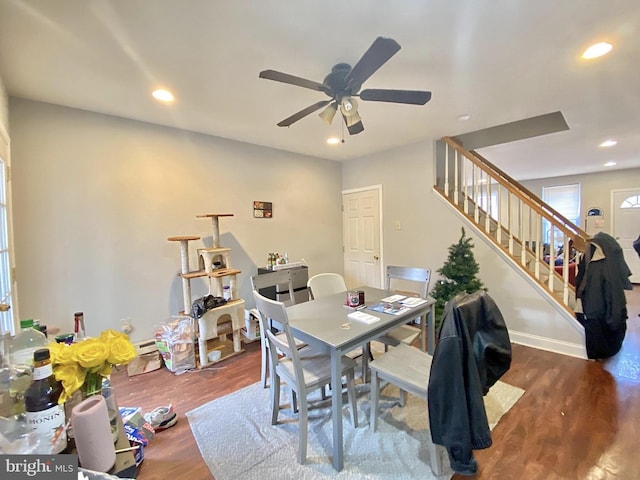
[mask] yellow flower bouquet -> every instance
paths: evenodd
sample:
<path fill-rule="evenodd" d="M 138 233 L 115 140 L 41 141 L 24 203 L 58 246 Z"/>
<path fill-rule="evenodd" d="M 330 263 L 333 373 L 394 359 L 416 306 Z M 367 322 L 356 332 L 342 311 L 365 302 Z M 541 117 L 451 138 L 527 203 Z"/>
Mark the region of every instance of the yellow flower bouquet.
<path fill-rule="evenodd" d="M 62 383 L 63 391 L 59 399 L 60 405 L 68 399 L 79 389 L 84 397 L 100 393 L 103 379 L 111 373 L 113 366 L 128 364 L 136 355 L 135 348 L 126 334 L 109 329 L 104 331 L 96 338 L 89 338 L 69 345 L 53 343 L 49 346 L 54 377 Z"/>

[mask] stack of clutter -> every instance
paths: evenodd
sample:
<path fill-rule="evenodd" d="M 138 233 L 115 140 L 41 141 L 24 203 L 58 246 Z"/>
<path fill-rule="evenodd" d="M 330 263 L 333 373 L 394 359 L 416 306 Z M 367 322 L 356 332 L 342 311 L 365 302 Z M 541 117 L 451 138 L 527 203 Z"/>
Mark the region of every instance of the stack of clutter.
<path fill-rule="evenodd" d="M 173 319 L 157 327 L 155 335 L 155 342 L 167 368 L 178 375 L 196 367 L 196 362 L 194 341 L 195 337 L 195 330 L 193 318 L 186 316 L 181 316 Z"/>
<path fill-rule="evenodd" d="M 155 430 L 151 424 L 142 416 L 140 407 L 121 407 L 119 408 L 126 435 L 132 447 L 137 447 L 133 452 L 136 466 L 140 465 L 144 458 L 144 447 L 148 446 L 150 442 L 155 436 Z"/>

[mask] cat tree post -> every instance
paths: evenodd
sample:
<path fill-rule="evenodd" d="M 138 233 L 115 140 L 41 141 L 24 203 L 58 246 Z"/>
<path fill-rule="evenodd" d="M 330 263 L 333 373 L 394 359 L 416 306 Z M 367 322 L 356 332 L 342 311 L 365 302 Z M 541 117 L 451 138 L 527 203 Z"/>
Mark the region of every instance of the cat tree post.
<path fill-rule="evenodd" d="M 190 271 L 188 251 L 188 242 L 201 239 L 199 236 L 175 236 L 173 237 L 168 237 L 167 241 L 176 242 L 180 242 L 181 252 L 181 272 L 183 295 L 184 313 L 188 315 L 191 311 L 191 292 L 190 279 L 186 276 Z"/>

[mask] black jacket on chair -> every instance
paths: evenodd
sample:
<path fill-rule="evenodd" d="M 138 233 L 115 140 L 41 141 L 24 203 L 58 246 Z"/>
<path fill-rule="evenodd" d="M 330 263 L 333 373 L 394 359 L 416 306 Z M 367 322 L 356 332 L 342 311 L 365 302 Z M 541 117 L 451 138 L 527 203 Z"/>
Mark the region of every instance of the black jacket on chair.
<path fill-rule="evenodd" d="M 484 404 L 483 397 L 501 376 L 509 369 L 511 361 L 511 348 L 509 336 L 502 314 L 493 300 L 486 292 L 481 290 L 472 294 L 460 294 L 446 305 L 431 368 L 428 389 L 428 408 L 432 441 L 447 448 L 452 469 L 456 472 L 468 475 L 477 473 L 477 464 L 473 456 L 472 449 L 482 449 L 491 446 L 492 441 Z"/>

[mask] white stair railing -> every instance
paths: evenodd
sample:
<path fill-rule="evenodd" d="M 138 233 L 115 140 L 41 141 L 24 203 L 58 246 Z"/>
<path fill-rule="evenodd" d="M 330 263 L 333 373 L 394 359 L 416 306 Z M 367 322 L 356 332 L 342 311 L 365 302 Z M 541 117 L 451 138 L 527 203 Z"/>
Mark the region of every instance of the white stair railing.
<path fill-rule="evenodd" d="M 575 267 L 572 263 L 575 252 L 584 251 L 588 240 L 586 233 L 506 174 L 475 152 L 467 151 L 451 137 L 444 137 L 438 151 L 435 189 L 481 231 L 516 262 L 526 272 L 553 295 L 564 306 L 572 312 L 575 296 L 570 269 L 575 273 Z"/>

